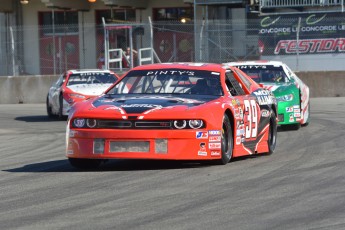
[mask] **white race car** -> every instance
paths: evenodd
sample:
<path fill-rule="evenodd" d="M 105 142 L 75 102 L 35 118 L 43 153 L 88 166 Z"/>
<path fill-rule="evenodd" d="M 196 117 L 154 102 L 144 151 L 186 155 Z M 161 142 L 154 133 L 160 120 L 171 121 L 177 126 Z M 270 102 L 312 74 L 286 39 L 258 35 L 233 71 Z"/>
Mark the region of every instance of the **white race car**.
<path fill-rule="evenodd" d="M 46 100 L 47 115 L 50 117 L 58 116 L 60 119 L 68 115 L 70 107 L 75 103 L 93 97 L 100 95 L 116 82 L 120 78 L 113 72 L 108 70 L 90 69 L 84 70 L 69 70 L 64 73 L 59 77 L 57 81 L 53 83 L 49 90 Z"/>

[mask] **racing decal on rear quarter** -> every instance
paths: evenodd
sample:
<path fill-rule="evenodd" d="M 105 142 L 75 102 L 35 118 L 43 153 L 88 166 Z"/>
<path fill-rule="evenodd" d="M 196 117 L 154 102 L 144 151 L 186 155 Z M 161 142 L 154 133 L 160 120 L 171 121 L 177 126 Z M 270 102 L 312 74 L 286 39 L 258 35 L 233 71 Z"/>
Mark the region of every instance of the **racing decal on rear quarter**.
<path fill-rule="evenodd" d="M 243 138 L 240 137 L 236 137 L 236 145 L 240 145 L 242 143 L 241 139 Z"/>
<path fill-rule="evenodd" d="M 264 117 L 269 117 L 270 116 L 270 112 L 267 110 L 263 109 L 262 111 L 261 109 L 261 116 Z"/>
<path fill-rule="evenodd" d="M 248 138 L 255 138 L 257 137 L 258 125 L 258 113 L 255 101 L 253 100 L 244 100 L 245 110 L 245 114 L 247 114 L 247 120 L 245 126 L 245 137 Z"/>
<path fill-rule="evenodd" d="M 258 102 L 260 105 L 264 105 L 275 104 L 275 98 L 273 96 L 271 91 L 267 90 L 259 90 L 252 93 L 257 97 L 258 101 Z"/>

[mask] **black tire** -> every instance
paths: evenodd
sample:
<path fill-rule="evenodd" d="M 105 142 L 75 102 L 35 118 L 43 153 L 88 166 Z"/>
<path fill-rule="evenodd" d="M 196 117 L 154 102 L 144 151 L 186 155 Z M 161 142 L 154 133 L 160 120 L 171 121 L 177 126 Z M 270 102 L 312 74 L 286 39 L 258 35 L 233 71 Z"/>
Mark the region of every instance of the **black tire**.
<path fill-rule="evenodd" d="M 274 111 L 271 112 L 270 121 L 269 133 L 268 140 L 268 146 L 269 150 L 267 154 L 270 155 L 273 153 L 276 147 L 277 137 L 277 128 L 276 115 Z"/>
<path fill-rule="evenodd" d="M 59 104 L 58 117 L 60 120 L 64 119 L 63 110 L 63 98 L 62 94 L 60 94 L 59 99 Z"/>
<path fill-rule="evenodd" d="M 218 160 L 218 164 L 225 165 L 232 159 L 233 149 L 233 140 L 232 129 L 230 121 L 228 116 L 224 114 L 222 126 L 221 143 L 221 159 Z"/>
<path fill-rule="evenodd" d="M 47 114 L 49 118 L 54 118 L 54 114 L 52 113 L 52 109 L 49 103 L 49 100 L 48 95 L 46 99 L 46 104 Z"/>
<path fill-rule="evenodd" d="M 101 160 L 95 159 L 85 159 L 73 158 L 69 158 L 69 163 L 74 167 L 80 169 L 89 170 L 93 170 L 99 168 L 99 167 L 102 162 Z"/>

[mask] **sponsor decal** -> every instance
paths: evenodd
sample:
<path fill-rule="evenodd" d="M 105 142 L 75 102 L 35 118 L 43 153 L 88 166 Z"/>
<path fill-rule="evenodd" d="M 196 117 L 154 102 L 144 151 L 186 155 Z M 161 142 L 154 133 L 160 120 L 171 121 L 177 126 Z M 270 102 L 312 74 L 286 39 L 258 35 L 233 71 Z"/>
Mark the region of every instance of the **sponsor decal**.
<path fill-rule="evenodd" d="M 270 96 L 271 94 L 272 93 L 268 90 L 259 90 L 254 92 L 253 93 L 257 96 Z"/>
<path fill-rule="evenodd" d="M 299 113 L 294 113 L 294 117 L 300 117 L 302 115 Z"/>
<path fill-rule="evenodd" d="M 270 112 L 267 110 L 263 109 L 261 112 L 261 116 L 264 117 L 269 117 L 270 116 Z"/>
<path fill-rule="evenodd" d="M 293 108 L 300 108 L 300 106 L 298 105 L 294 105 Z"/>
<path fill-rule="evenodd" d="M 258 100 L 258 102 L 260 105 L 264 105 L 273 104 L 275 103 L 275 100 L 273 96 L 272 95 L 271 91 L 267 90 L 259 90 L 255 92 L 253 92 L 256 96 Z"/>
<path fill-rule="evenodd" d="M 300 111 L 300 109 L 294 109 L 294 113 L 299 113 Z"/>
<path fill-rule="evenodd" d="M 265 105 L 274 104 L 274 100 L 272 96 L 258 96 L 257 99 L 258 99 L 258 103 L 261 105 Z"/>
<path fill-rule="evenodd" d="M 210 156 L 220 156 L 221 155 L 221 151 L 213 150 L 212 150 L 210 154 L 212 155 Z"/>
<path fill-rule="evenodd" d="M 242 70 L 243 68 L 243 70 L 250 69 L 267 69 L 267 66 L 265 65 L 240 65 L 236 66 L 236 67 Z"/>
<path fill-rule="evenodd" d="M 240 118 L 240 115 L 239 108 L 235 108 L 234 111 L 234 117 L 238 119 Z"/>
<path fill-rule="evenodd" d="M 234 117 L 238 119 L 242 119 L 243 121 L 243 112 L 242 108 L 235 108 L 234 111 Z"/>
<path fill-rule="evenodd" d="M 148 76 L 151 75 L 178 75 L 182 76 L 183 75 L 194 76 L 194 71 L 190 71 L 176 70 L 162 70 L 158 71 L 148 71 L 146 75 Z"/>
<path fill-rule="evenodd" d="M 236 136 L 244 136 L 245 135 L 245 131 L 244 128 L 242 129 L 237 129 Z"/>
<path fill-rule="evenodd" d="M 236 106 L 237 104 L 236 100 L 234 99 L 233 98 L 231 102 L 233 106 Z"/>
<path fill-rule="evenodd" d="M 198 155 L 201 156 L 207 156 L 206 143 L 202 142 L 201 144 L 200 142 L 200 146 L 199 144 L 200 148 L 198 152 Z"/>
<path fill-rule="evenodd" d="M 215 135 L 221 135 L 221 131 L 219 130 L 209 130 L 209 134 L 210 136 Z"/>
<path fill-rule="evenodd" d="M 121 107 L 126 108 L 162 108 L 162 106 L 161 105 L 147 104 L 123 104 L 125 105 L 121 105 Z"/>
<path fill-rule="evenodd" d="M 209 138 L 209 142 L 220 142 L 221 140 L 221 136 L 210 136 Z"/>
<path fill-rule="evenodd" d="M 198 156 L 207 156 L 207 152 L 202 151 L 198 151 Z"/>
<path fill-rule="evenodd" d="M 241 137 L 236 137 L 236 145 L 240 145 L 241 143 Z"/>
<path fill-rule="evenodd" d="M 286 112 L 293 112 L 293 107 L 286 107 Z"/>
<path fill-rule="evenodd" d="M 217 149 L 221 149 L 221 143 L 220 142 L 217 142 L 213 143 L 209 143 L 209 148 L 210 150 L 213 149 L 211 150 Z"/>
<path fill-rule="evenodd" d="M 199 139 L 207 139 L 208 137 L 208 132 L 206 131 L 197 131 L 196 134 L 196 138 Z"/>

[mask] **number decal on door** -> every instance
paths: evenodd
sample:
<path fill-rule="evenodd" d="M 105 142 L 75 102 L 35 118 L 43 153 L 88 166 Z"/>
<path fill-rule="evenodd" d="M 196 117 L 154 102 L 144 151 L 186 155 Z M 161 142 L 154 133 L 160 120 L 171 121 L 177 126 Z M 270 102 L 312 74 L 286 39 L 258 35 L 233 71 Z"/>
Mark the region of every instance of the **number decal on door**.
<path fill-rule="evenodd" d="M 257 115 L 258 113 L 255 100 L 244 100 L 244 107 L 245 114 L 248 114 L 246 127 L 245 128 L 245 137 L 248 138 L 256 138 L 257 136 L 257 126 L 258 117 Z"/>

